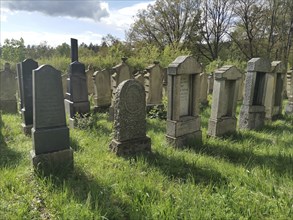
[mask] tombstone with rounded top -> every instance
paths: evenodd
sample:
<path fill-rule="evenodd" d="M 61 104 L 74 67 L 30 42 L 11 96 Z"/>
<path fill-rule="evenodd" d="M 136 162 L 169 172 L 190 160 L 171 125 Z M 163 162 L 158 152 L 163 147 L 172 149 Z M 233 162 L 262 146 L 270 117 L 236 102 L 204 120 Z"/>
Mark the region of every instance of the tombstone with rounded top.
<path fill-rule="evenodd" d="M 200 100 L 199 102 L 200 94 L 200 74 L 203 70 L 201 65 L 193 56 L 178 56 L 168 67 L 168 99 L 167 122 L 167 132 L 166 137 L 168 142 L 175 147 L 181 147 L 185 145 L 190 141 L 201 141 L 202 135 L 200 127 L 200 118 L 199 114 Z"/>
<path fill-rule="evenodd" d="M 227 133 L 235 132 L 237 122 L 236 115 L 237 97 L 238 99 L 239 81 L 242 77 L 242 73 L 234 66 L 228 65 L 222 67 L 214 72 L 214 78 L 213 96 L 212 100 L 211 115 L 209 120 L 208 129 L 208 136 L 221 136 Z"/>
<path fill-rule="evenodd" d="M 114 137 L 110 145 L 110 149 L 118 155 L 126 155 L 139 153 L 144 152 L 151 152 L 151 140 L 146 135 L 146 125 L 145 94 L 143 86 L 135 79 L 123 81 L 117 88 L 114 103 Z"/>

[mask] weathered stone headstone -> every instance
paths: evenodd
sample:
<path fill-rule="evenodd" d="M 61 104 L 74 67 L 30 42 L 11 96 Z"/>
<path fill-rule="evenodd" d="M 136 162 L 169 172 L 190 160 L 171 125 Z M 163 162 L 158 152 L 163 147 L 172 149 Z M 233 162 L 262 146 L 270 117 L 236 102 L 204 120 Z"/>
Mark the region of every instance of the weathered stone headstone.
<path fill-rule="evenodd" d="M 33 112 L 34 112 L 32 133 L 33 145 L 33 150 L 31 151 L 31 155 L 34 168 L 39 170 L 47 174 L 54 173 L 62 170 L 62 172 L 66 169 L 73 169 L 73 152 L 69 145 L 69 130 L 66 124 L 65 112 L 63 99 L 62 87 L 61 72 L 49 65 L 43 65 L 33 71 Z"/>
<path fill-rule="evenodd" d="M 97 112 L 102 112 L 107 110 L 111 104 L 111 80 L 110 82 L 111 75 L 109 70 L 107 69 L 103 69 L 105 70 L 97 71 L 93 74 L 94 88 L 94 101 L 95 105 L 94 110 Z"/>
<path fill-rule="evenodd" d="M 160 105 L 162 104 L 163 88 L 163 84 L 164 76 L 163 68 L 160 66 L 158 61 L 155 61 L 153 65 L 151 65 L 146 68 L 146 72 L 144 75 L 144 85 L 146 93 L 146 100 L 147 106 L 151 106 Z"/>
<path fill-rule="evenodd" d="M 145 99 L 145 92 L 143 87 L 140 83 L 133 79 L 131 80 L 127 80 L 121 83 L 117 88 L 114 103 L 114 137 L 110 145 L 110 149 L 118 155 L 126 155 L 139 153 L 144 152 L 151 152 L 151 140 L 146 135 L 146 112 L 145 108 L 146 104 Z"/>
<path fill-rule="evenodd" d="M 0 72 L 0 108 L 3 112 L 12 113 L 17 113 L 17 109 L 16 90 L 16 74 L 11 71 L 9 63 L 5 63 L 4 68 L 4 70 Z"/>
<path fill-rule="evenodd" d="M 22 86 L 23 82 L 22 84 L 21 69 L 21 63 L 17 63 L 16 67 L 17 75 L 17 90 L 18 108 L 19 114 L 21 114 L 21 110 L 23 107 L 23 90 Z"/>
<path fill-rule="evenodd" d="M 86 71 L 87 82 L 88 92 L 89 96 L 91 94 L 94 94 L 94 83 L 93 79 L 94 69 L 92 65 L 89 65 L 87 70 Z"/>
<path fill-rule="evenodd" d="M 214 84 L 212 101 L 211 114 L 209 121 L 208 128 L 208 136 L 221 136 L 227 133 L 230 133 L 236 131 L 237 118 L 235 117 L 237 102 L 239 87 L 239 81 L 242 77 L 242 73 L 234 66 L 223 66 L 223 67 L 215 71 L 214 76 Z"/>
<path fill-rule="evenodd" d="M 265 109 L 266 113 L 265 118 L 270 121 L 275 119 L 282 114 L 283 88 L 285 76 L 285 71 L 286 71 L 285 67 L 281 61 L 273 61 L 271 64 L 272 69 L 271 70 L 266 76 L 266 88 L 265 105 Z"/>
<path fill-rule="evenodd" d="M 293 85 L 292 81 L 293 77 L 293 70 L 289 70 L 291 71 L 288 71 L 287 76 L 287 90 L 288 102 L 285 109 L 285 113 L 289 115 L 293 114 Z"/>
<path fill-rule="evenodd" d="M 200 121 L 199 110 L 200 104 L 199 100 L 200 94 L 200 74 L 203 70 L 202 66 L 191 56 L 178 56 L 168 67 L 168 99 L 167 122 L 167 132 L 166 137 L 168 142 L 174 146 L 179 147 L 184 146 L 189 140 L 196 141 L 202 141 L 202 134 L 200 128 Z"/>
<path fill-rule="evenodd" d="M 24 133 L 27 135 L 31 135 L 31 129 L 33 125 L 33 117 L 32 88 L 32 72 L 33 70 L 38 68 L 38 63 L 35 61 L 31 59 L 27 59 L 22 62 L 21 63 L 21 76 L 22 88 L 23 100 L 22 117 L 23 121 L 22 125 Z"/>
<path fill-rule="evenodd" d="M 75 123 L 75 114 L 84 115 L 90 112 L 90 104 L 88 100 L 87 78 L 85 72 L 85 65 L 77 61 L 78 59 L 78 54 L 77 39 L 71 39 L 71 58 L 73 62 L 70 64 L 68 77 L 67 82 L 67 91 L 65 99 L 65 107 L 66 111 L 69 116 L 69 126 L 74 129 Z"/>
<path fill-rule="evenodd" d="M 291 76 L 293 72 L 293 69 L 292 69 L 288 71 L 286 75 L 286 85 L 285 83 L 286 89 L 286 95 L 288 98 L 289 99 L 291 92 Z"/>
<path fill-rule="evenodd" d="M 168 85 L 167 87 L 168 83 L 168 80 L 167 82 L 168 77 L 167 72 L 167 68 L 163 68 L 163 76 L 164 74 L 163 81 L 163 96 L 167 96 L 167 89 Z"/>
<path fill-rule="evenodd" d="M 207 92 L 208 88 L 208 76 L 205 72 L 201 72 L 203 73 L 200 73 L 200 82 L 201 84 L 200 89 L 201 87 L 200 92 L 200 103 L 203 105 L 207 105 L 208 103 L 207 96 L 208 90 Z"/>
<path fill-rule="evenodd" d="M 245 84 L 245 91 L 244 96 L 243 103 L 241 107 L 239 121 L 239 128 L 244 129 L 255 129 L 260 128 L 264 125 L 265 113 L 265 108 L 264 104 L 266 93 L 266 82 L 265 78 L 267 73 L 271 71 L 271 65 L 269 60 L 264 58 L 252 58 L 248 63 Z"/>
<path fill-rule="evenodd" d="M 144 87 L 144 74 L 147 72 L 145 71 L 139 71 L 135 74 L 134 75 L 135 80 L 136 80 L 142 84 Z"/>
<path fill-rule="evenodd" d="M 125 80 L 131 79 L 133 78 L 131 72 L 132 72 L 130 66 L 126 63 L 127 59 L 128 58 L 124 57 L 122 59 L 122 63 L 119 64 L 112 68 L 111 86 L 112 92 L 112 98 L 111 105 L 109 109 L 109 120 L 111 121 L 113 120 L 114 112 L 114 99 L 116 92 L 116 90 L 118 86 L 121 82 Z"/>
<path fill-rule="evenodd" d="M 242 75 L 240 79 L 238 80 L 239 88 L 237 101 L 242 101 L 243 99 L 244 92 L 245 78 L 245 74 L 242 73 Z"/>
<path fill-rule="evenodd" d="M 208 94 L 212 94 L 213 92 L 214 78 L 214 77 L 213 73 L 209 73 L 211 74 L 208 74 L 208 87 L 207 91 L 208 89 Z"/>

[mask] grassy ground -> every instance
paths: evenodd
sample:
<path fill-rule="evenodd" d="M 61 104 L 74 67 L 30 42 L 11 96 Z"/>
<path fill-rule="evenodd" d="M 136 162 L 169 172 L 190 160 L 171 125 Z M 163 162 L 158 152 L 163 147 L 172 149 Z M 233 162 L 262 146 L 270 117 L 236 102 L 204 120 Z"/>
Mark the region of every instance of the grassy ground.
<path fill-rule="evenodd" d="M 207 123 L 210 109 L 206 108 L 202 113 L 203 144 L 183 149 L 174 149 L 165 143 L 165 122 L 157 119 L 148 119 L 148 135 L 152 140 L 152 154 L 130 159 L 118 157 L 108 151 L 108 146 L 111 140 L 111 124 L 106 120 L 107 116 L 103 113 L 92 118 L 95 122 L 91 129 L 84 130 L 76 129 L 71 131 L 71 145 L 74 150 L 75 170 L 65 179 L 56 177 L 46 178 L 40 178 L 33 174 L 29 153 L 32 148 L 32 142 L 31 138 L 24 136 L 20 127 L 21 120 L 19 116 L 6 114 L 2 116 L 0 139 L 0 219 L 293 219 L 293 117 L 285 117 L 270 124 L 258 131 L 240 131 L 224 138 L 206 138 Z"/>

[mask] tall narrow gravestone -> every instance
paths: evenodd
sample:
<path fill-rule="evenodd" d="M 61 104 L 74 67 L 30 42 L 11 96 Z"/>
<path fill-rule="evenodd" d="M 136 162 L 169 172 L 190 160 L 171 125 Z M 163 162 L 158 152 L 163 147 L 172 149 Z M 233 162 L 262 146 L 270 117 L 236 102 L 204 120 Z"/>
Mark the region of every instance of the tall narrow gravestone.
<path fill-rule="evenodd" d="M 143 86 L 135 79 L 123 81 L 117 88 L 114 103 L 114 138 L 110 145 L 110 149 L 118 155 L 125 155 L 134 154 L 142 152 L 151 152 L 151 140 L 146 135 L 146 127 L 145 92 Z"/>
<path fill-rule="evenodd" d="M 266 75 L 271 69 L 271 65 L 269 60 L 264 58 L 254 58 L 248 61 L 247 70 L 245 84 L 245 91 L 244 96 L 243 103 L 241 107 L 239 121 L 239 128 L 244 129 L 255 129 L 260 128 L 264 125 L 265 113 L 265 108 L 264 104 L 266 93 Z"/>
<path fill-rule="evenodd" d="M 194 141 L 201 141 L 202 135 L 200 128 L 200 121 L 199 110 L 200 104 L 199 100 L 200 96 L 200 74 L 203 70 L 201 65 L 191 56 L 178 56 L 168 67 L 168 100 L 167 123 L 167 132 L 166 137 L 168 142 L 175 147 L 183 147 L 189 140 Z"/>
<path fill-rule="evenodd" d="M 22 84 L 23 107 L 21 111 L 22 113 L 22 117 L 23 121 L 22 125 L 24 133 L 27 135 L 31 135 L 31 129 L 33 125 L 33 113 L 32 92 L 32 72 L 33 70 L 38 68 L 38 63 L 35 61 L 31 59 L 27 59 L 22 62 L 21 63 L 21 78 L 20 80 Z"/>
<path fill-rule="evenodd" d="M 85 65 L 78 62 L 77 51 L 78 50 L 77 45 L 77 40 L 71 38 L 72 42 L 72 49 L 71 47 L 72 61 L 74 61 L 70 64 L 68 77 L 67 82 L 67 91 L 65 101 L 65 107 L 66 111 L 69 116 L 69 126 L 74 129 L 75 121 L 75 115 L 78 114 L 83 115 L 89 113 L 90 109 L 90 104 L 88 100 L 87 78 L 85 72 Z"/>
<path fill-rule="evenodd" d="M 235 132 L 236 128 L 237 120 L 235 115 L 236 111 L 237 102 L 239 87 L 239 82 L 243 74 L 234 66 L 223 66 L 223 67 L 215 71 L 214 76 L 214 81 L 212 102 L 211 113 L 208 126 L 208 136 L 221 136 L 227 133 Z"/>
<path fill-rule="evenodd" d="M 65 110 L 64 105 L 63 98 L 61 72 L 49 65 L 43 65 L 33 71 L 33 110 L 34 114 L 32 131 L 33 149 L 31 152 L 32 160 L 34 168 L 44 172 L 45 174 L 53 172 L 53 173 L 63 170 L 73 168 L 73 152 L 69 145 L 69 130 L 66 124 Z"/>
<path fill-rule="evenodd" d="M 272 69 L 271 70 L 266 76 L 266 88 L 265 105 L 265 109 L 266 113 L 265 118 L 270 121 L 275 119 L 282 114 L 283 88 L 285 77 L 285 71 L 286 71 L 285 67 L 281 61 L 273 61 L 271 64 Z"/>
<path fill-rule="evenodd" d="M 95 112 L 102 112 L 107 110 L 111 104 L 111 83 L 110 79 L 111 75 L 109 70 L 107 69 L 103 69 L 105 70 L 97 71 L 93 74 L 94 86 L 94 100 L 95 106 L 94 108 Z"/>
<path fill-rule="evenodd" d="M 16 113 L 17 111 L 16 89 L 16 78 L 15 73 L 12 72 L 10 68 L 10 64 L 9 63 L 5 63 L 4 68 L 4 70 L 0 72 L 0 108 L 3 112 L 12 113 Z"/>

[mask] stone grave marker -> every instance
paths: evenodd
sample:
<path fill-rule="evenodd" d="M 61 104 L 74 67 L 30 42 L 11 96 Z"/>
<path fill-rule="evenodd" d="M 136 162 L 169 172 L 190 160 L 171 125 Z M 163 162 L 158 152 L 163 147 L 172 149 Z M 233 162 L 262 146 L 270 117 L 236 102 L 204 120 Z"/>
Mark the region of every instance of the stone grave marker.
<path fill-rule="evenodd" d="M 22 85 L 23 103 L 23 107 L 21 111 L 22 113 L 22 117 L 23 121 L 22 126 L 23 130 L 26 135 L 31 135 L 31 131 L 33 124 L 33 117 L 32 88 L 32 72 L 33 70 L 38 68 L 38 63 L 35 61 L 31 59 L 27 59 L 22 62 L 21 63 L 21 79 Z"/>
<path fill-rule="evenodd" d="M 214 77 L 214 75 L 215 74 L 211 73 L 209 74 L 208 75 L 208 87 L 207 91 L 208 89 L 208 94 L 212 94 L 213 92 Z"/>
<path fill-rule="evenodd" d="M 245 74 L 241 73 L 242 74 L 240 79 L 238 80 L 239 88 L 237 101 L 242 101 L 243 99 L 244 92 L 245 78 Z"/>
<path fill-rule="evenodd" d="M 16 90 L 16 75 L 10 68 L 10 64 L 5 62 L 4 66 L 4 70 L 0 72 L 0 108 L 3 112 L 12 113 L 17 113 L 17 109 Z"/>
<path fill-rule="evenodd" d="M 222 67 L 214 72 L 214 84 L 212 101 L 211 114 L 209 121 L 208 128 L 208 132 L 207 132 L 209 136 L 221 136 L 227 133 L 230 133 L 236 131 L 237 118 L 236 117 L 236 111 L 237 101 L 239 89 L 239 81 L 242 77 L 242 73 L 234 66 L 228 65 Z"/>
<path fill-rule="evenodd" d="M 145 108 L 146 104 L 145 97 L 145 92 L 143 87 L 137 80 L 131 79 L 122 82 L 117 88 L 114 103 L 114 137 L 110 145 L 110 149 L 118 155 L 129 155 L 144 152 L 151 152 L 151 140 L 146 135 L 146 112 Z"/>
<path fill-rule="evenodd" d="M 59 171 L 73 168 L 73 152 L 69 145 L 69 130 L 66 124 L 65 110 L 64 105 L 62 87 L 61 72 L 49 65 L 43 65 L 33 71 L 33 126 L 32 130 L 33 148 L 31 152 L 33 167 L 47 174 L 54 173 Z"/>
<path fill-rule="evenodd" d="M 288 102 L 285 108 L 285 112 L 288 116 L 289 115 L 293 114 L 293 85 L 292 80 L 293 70 L 291 70 L 287 72 L 287 90 Z"/>
<path fill-rule="evenodd" d="M 271 64 L 271 70 L 266 76 L 266 86 L 265 107 L 266 114 L 265 115 L 266 120 L 272 121 L 282 114 L 283 91 L 283 87 L 285 78 L 285 73 L 286 69 L 282 62 L 280 61 L 273 61 Z"/>
<path fill-rule="evenodd" d="M 260 128 L 264 125 L 265 113 L 265 108 L 264 104 L 266 93 L 266 74 L 271 71 L 271 65 L 269 60 L 264 58 L 253 58 L 248 61 L 246 77 L 245 84 L 245 89 L 243 103 L 241 107 L 239 121 L 239 128 L 244 129 L 255 129 Z"/>
<path fill-rule="evenodd" d="M 94 100 L 95 106 L 94 108 L 95 112 L 102 112 L 108 110 L 108 109 L 111 104 L 111 83 L 110 78 L 111 80 L 111 75 L 110 70 L 106 69 L 104 69 L 100 71 L 96 71 L 93 75 L 94 87 Z"/>
<path fill-rule="evenodd" d="M 163 76 L 164 74 L 163 81 L 163 96 L 167 96 L 167 89 L 168 85 L 167 87 L 168 84 L 167 78 L 168 79 L 167 75 L 168 77 L 167 72 L 167 68 L 163 68 Z"/>
<path fill-rule="evenodd" d="M 286 85 L 285 83 L 286 89 L 286 94 L 288 98 L 289 99 L 291 91 L 291 76 L 293 72 L 293 69 L 292 69 L 288 71 L 286 75 Z"/>
<path fill-rule="evenodd" d="M 23 94 L 22 83 L 21 79 L 22 81 L 21 74 L 21 63 L 17 63 L 16 65 L 17 81 L 17 94 L 18 106 L 18 110 L 19 114 L 21 114 L 21 110 L 23 107 Z"/>
<path fill-rule="evenodd" d="M 158 61 L 154 61 L 154 64 L 149 66 L 146 68 L 146 72 L 144 75 L 144 85 L 146 93 L 146 102 L 147 106 L 151 106 L 160 105 L 162 104 L 163 88 L 163 84 L 164 76 L 163 68 L 160 66 Z"/>
<path fill-rule="evenodd" d="M 87 83 L 88 91 L 88 95 L 94 94 L 94 83 L 93 79 L 94 69 L 92 65 L 89 65 L 87 70 L 86 71 Z"/>
<path fill-rule="evenodd" d="M 166 139 L 167 137 L 167 142 L 176 147 L 182 147 L 189 141 L 197 141 L 201 142 L 202 137 L 202 133 L 200 129 L 200 121 L 199 110 L 200 104 L 199 100 L 200 96 L 200 74 L 203 70 L 201 64 L 197 62 L 195 58 L 191 56 L 178 56 L 168 67 L 168 101 Z"/>
<path fill-rule="evenodd" d="M 144 87 L 144 74 L 147 72 L 145 71 L 139 71 L 135 74 L 134 75 L 135 80 L 136 80 L 142 84 Z"/>
<path fill-rule="evenodd" d="M 205 72 L 201 72 L 203 73 L 200 73 L 200 84 L 201 82 L 200 91 L 200 103 L 203 105 L 207 105 L 208 103 L 207 96 L 208 90 L 207 92 L 208 88 L 208 76 Z"/>

